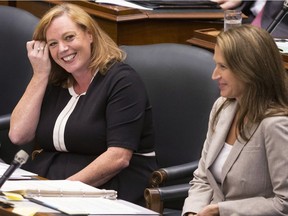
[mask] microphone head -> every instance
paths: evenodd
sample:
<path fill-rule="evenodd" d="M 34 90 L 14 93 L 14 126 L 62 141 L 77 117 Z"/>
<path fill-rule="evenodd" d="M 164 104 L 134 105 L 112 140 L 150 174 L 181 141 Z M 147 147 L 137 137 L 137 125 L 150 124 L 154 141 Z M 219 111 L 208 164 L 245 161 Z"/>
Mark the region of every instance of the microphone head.
<path fill-rule="evenodd" d="M 15 155 L 14 160 L 15 162 L 20 164 L 20 166 L 25 163 L 26 163 L 27 159 L 28 161 L 29 155 L 23 150 L 21 150 Z"/>
<path fill-rule="evenodd" d="M 283 6 L 284 10 L 287 10 L 288 8 L 288 0 L 284 0 L 284 5 Z"/>

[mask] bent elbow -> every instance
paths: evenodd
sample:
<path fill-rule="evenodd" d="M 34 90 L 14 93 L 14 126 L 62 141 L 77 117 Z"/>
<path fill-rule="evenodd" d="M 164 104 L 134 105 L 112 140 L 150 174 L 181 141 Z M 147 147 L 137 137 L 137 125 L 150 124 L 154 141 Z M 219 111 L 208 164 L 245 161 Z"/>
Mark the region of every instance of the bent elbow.
<path fill-rule="evenodd" d="M 124 158 L 126 159 L 123 159 L 120 163 L 121 170 L 122 169 L 124 169 L 128 167 L 130 163 L 130 159 Z"/>
<path fill-rule="evenodd" d="M 33 137 L 32 139 L 33 136 L 25 134 L 27 135 L 25 135 L 10 129 L 8 135 L 11 142 L 16 145 L 20 145 L 25 144 L 31 141 L 32 141 Z"/>
<path fill-rule="evenodd" d="M 130 160 L 126 160 L 124 163 L 123 168 L 127 168 L 130 164 Z"/>

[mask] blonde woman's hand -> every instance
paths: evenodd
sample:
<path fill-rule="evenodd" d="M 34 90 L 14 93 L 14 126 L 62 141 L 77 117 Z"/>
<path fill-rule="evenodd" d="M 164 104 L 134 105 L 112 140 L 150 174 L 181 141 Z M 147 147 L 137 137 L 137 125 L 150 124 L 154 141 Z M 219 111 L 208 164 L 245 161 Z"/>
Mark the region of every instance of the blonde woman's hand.
<path fill-rule="evenodd" d="M 215 2 L 219 4 L 221 8 L 225 10 L 229 9 L 233 9 L 239 6 L 242 2 L 242 0 L 212 0 L 210 1 Z"/>
<path fill-rule="evenodd" d="M 46 42 L 42 41 L 36 41 L 32 40 L 34 41 L 28 41 L 26 45 L 28 56 L 29 59 L 33 69 L 34 75 L 49 76 L 51 69 L 51 62 L 49 56 L 49 51 Z"/>

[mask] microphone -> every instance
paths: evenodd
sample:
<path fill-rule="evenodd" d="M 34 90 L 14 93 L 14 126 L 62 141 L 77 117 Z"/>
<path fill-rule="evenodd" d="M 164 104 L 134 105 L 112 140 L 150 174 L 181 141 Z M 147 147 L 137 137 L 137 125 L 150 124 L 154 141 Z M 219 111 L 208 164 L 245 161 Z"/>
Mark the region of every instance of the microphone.
<path fill-rule="evenodd" d="M 288 8 L 288 0 L 284 0 L 283 8 L 282 9 L 278 14 L 271 24 L 269 25 L 267 29 L 268 33 L 269 33 L 273 32 L 276 27 L 281 21 L 287 12 Z"/>
<path fill-rule="evenodd" d="M 15 156 L 14 159 L 8 168 L 5 172 L 0 179 L 0 188 L 1 188 L 3 184 L 7 181 L 14 171 L 26 162 L 29 157 L 29 156 L 24 150 L 20 150 Z"/>

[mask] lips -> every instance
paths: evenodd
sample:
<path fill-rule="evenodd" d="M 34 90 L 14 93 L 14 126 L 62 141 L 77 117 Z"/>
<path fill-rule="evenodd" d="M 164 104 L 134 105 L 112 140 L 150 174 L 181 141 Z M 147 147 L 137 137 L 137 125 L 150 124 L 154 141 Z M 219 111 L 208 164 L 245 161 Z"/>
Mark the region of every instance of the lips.
<path fill-rule="evenodd" d="M 222 89 L 228 84 L 225 83 L 218 83 L 219 88 Z"/>
<path fill-rule="evenodd" d="M 65 62 L 70 62 L 71 61 L 75 58 L 76 54 L 75 53 L 70 55 L 69 55 L 62 58 Z"/>

